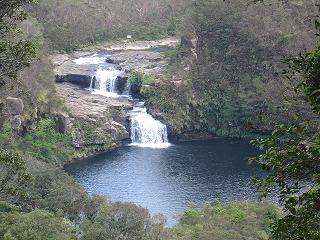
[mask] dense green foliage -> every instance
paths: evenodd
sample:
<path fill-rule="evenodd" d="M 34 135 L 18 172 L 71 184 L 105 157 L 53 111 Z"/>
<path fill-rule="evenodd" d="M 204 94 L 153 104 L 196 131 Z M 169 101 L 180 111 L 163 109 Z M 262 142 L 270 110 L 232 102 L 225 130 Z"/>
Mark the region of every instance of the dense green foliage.
<path fill-rule="evenodd" d="M 305 108 L 302 100 L 293 90 L 294 82 L 286 80 L 279 73 L 282 67 L 281 61 L 274 59 L 280 59 L 288 53 L 312 47 L 311 40 L 299 44 L 298 36 L 314 39 L 311 34 L 312 26 L 304 22 L 303 10 L 307 14 L 311 14 L 315 10 L 313 5 L 306 2 L 303 3 L 304 10 L 293 4 L 282 5 L 276 3 L 270 6 L 257 5 L 246 7 L 245 3 L 240 1 L 236 4 L 228 4 L 210 3 L 210 1 L 202 1 L 195 8 L 195 30 L 198 37 L 197 50 L 197 64 L 196 75 L 192 81 L 197 93 L 201 94 L 200 111 L 205 127 L 219 135 L 224 135 L 228 134 L 240 136 L 250 132 L 271 130 L 276 122 L 294 122 L 293 113 L 302 112 L 307 116 L 311 114 Z M 292 33 L 290 24 L 284 19 L 289 16 L 302 20 L 303 24 L 295 23 L 297 29 Z M 257 22 L 253 22 L 255 14 L 260 15 L 262 19 Z M 220 9 L 219 14 L 212 14 L 211 9 Z M 270 11 L 274 11 L 271 22 L 269 17 Z M 263 39 L 267 34 L 270 40 Z M 275 33 L 277 28 L 282 34 Z M 273 23 L 282 22 L 279 26 Z M 243 27 L 250 25 L 250 29 Z"/>
<path fill-rule="evenodd" d="M 26 19 L 26 13 L 19 8 L 27 3 L 32 2 L 28 0 L 17 0 L 15 1 L 1 1 L 0 20 L 0 89 L 1 97 L 3 87 L 17 78 L 18 71 L 22 69 L 30 64 L 32 59 L 35 55 L 35 49 L 33 43 L 23 38 L 20 33 L 19 35 L 18 26 L 21 22 Z M 4 105 L 3 100 L 0 96 L 0 127 L 2 121 L 3 115 L 3 111 Z"/>
<path fill-rule="evenodd" d="M 279 197 L 280 202 L 285 208 L 287 215 L 276 223 L 273 227 L 273 235 L 275 239 L 304 239 L 315 240 L 320 238 L 320 150 L 319 93 L 320 89 L 319 80 L 320 76 L 319 68 L 320 64 L 319 53 L 318 49 L 315 51 L 303 54 L 297 57 L 288 59 L 289 65 L 289 70 L 285 71 L 289 78 L 295 77 L 299 79 L 300 85 L 305 95 L 313 110 L 317 115 L 316 119 L 305 122 L 300 120 L 299 124 L 286 126 L 282 125 L 277 127 L 269 138 L 257 140 L 253 143 L 265 152 L 255 159 L 262 167 L 262 168 L 270 173 L 265 179 L 256 179 L 255 183 L 264 196 L 271 192 L 277 192 Z"/>
<path fill-rule="evenodd" d="M 12 151 L 18 151 L 23 155 L 32 157 L 42 161 L 56 165 L 61 165 L 70 160 L 73 156 L 75 152 L 74 148 L 72 144 L 72 138 L 70 134 L 66 133 L 59 133 L 56 128 L 57 128 L 56 123 L 51 119 L 42 119 L 31 129 L 23 136 L 17 135 L 12 128 L 10 122 L 5 122 L 2 132 L 0 132 L 0 145 L 2 148 L 9 149 Z"/>
<path fill-rule="evenodd" d="M 307 49 L 312 49 L 316 41 L 313 25 L 310 20 L 316 13 L 316 6 L 310 1 L 290 2 L 280 3 L 276 0 L 267 5 L 257 4 L 250 4 L 246 1 L 212 1 L 202 0 L 194 3 L 185 16 L 182 32 L 181 44 L 177 50 L 171 54 L 171 63 L 165 81 L 154 88 L 160 89 L 157 100 L 151 100 L 150 107 L 160 114 L 171 127 L 181 132 L 192 130 L 200 130 L 207 131 L 220 136 L 250 136 L 272 132 L 275 123 L 285 123 L 296 122 L 295 114 L 300 113 L 305 119 L 313 117 L 310 107 L 304 103 L 302 94 L 297 94 L 294 90 L 298 80 L 288 80 L 280 75 L 284 66 L 282 57 Z M 174 115 L 165 113 L 157 102 L 161 102 L 164 97 L 182 114 Z M 176 122 L 183 123 L 183 128 L 179 125 L 175 125 L 172 119 L 177 116 Z"/>
<path fill-rule="evenodd" d="M 134 94 L 139 94 L 146 95 L 146 88 L 151 87 L 149 86 L 154 86 L 157 80 L 155 75 L 150 73 L 142 73 L 134 71 L 129 74 L 129 79 L 131 86 L 131 92 Z"/>
<path fill-rule="evenodd" d="M 19 155 L 10 152 L 6 150 L 0 150 L 0 195 L 1 198 L 14 197 L 22 198 L 25 197 L 25 193 L 21 188 L 26 184 L 31 180 L 31 176 L 27 169 L 26 164 Z"/>
<path fill-rule="evenodd" d="M 104 239 L 130 239 L 134 240 L 143 239 L 148 239 L 153 240 L 160 239 L 164 239 L 166 234 L 164 230 L 165 221 L 162 216 L 158 216 L 151 218 L 147 210 L 130 203 L 121 203 L 117 202 L 110 205 L 106 205 L 104 204 L 100 206 L 98 211 L 92 219 L 84 222 L 82 226 L 84 230 L 84 234 L 81 239 L 87 240 Z"/>
<path fill-rule="evenodd" d="M 43 239 L 50 240 L 70 240 L 75 239 L 72 233 L 72 227 L 71 223 L 61 217 L 58 217 L 48 212 L 40 210 L 34 210 L 33 212 L 27 213 L 12 212 L 12 213 L 0 213 L 0 238 L 6 240 L 45 240 Z"/>
<path fill-rule="evenodd" d="M 34 18 L 27 17 L 27 13 L 22 8 L 34 1 L 24 0 L 13 0 L 11 1 L 1 1 L 0 30 L 0 63 L 1 61 L 0 71 L 0 130 L 2 130 L 3 124 L 8 120 L 8 116 L 4 114 L 5 107 L 5 100 L 8 96 L 21 98 L 24 104 L 23 121 L 22 125 L 29 125 L 41 114 L 55 110 L 61 106 L 61 102 L 57 97 L 55 93 L 54 78 L 52 64 L 48 59 L 44 47 L 44 42 L 42 34 L 42 28 Z"/>
<path fill-rule="evenodd" d="M 34 129 L 30 131 L 23 137 L 18 140 L 18 149 L 27 154 L 39 160 L 50 163 L 55 164 L 60 164 L 68 160 L 72 155 L 74 151 L 72 144 L 72 140 L 71 136 L 67 134 L 59 133 L 55 130 L 56 125 L 54 121 L 49 119 L 42 119 L 37 125 Z"/>
<path fill-rule="evenodd" d="M 128 79 L 129 79 L 129 81 L 131 85 L 131 92 L 134 94 L 140 94 L 141 88 L 143 84 L 143 74 L 138 72 L 131 72 Z"/>
<path fill-rule="evenodd" d="M 35 48 L 33 43 L 23 38 L 22 34 L 16 34 L 20 32 L 19 31 L 18 25 L 24 20 L 26 19 L 26 14 L 20 7 L 28 3 L 32 2 L 32 0 L 12 0 L 8 1 L 1 1 L 0 20 L 0 60 L 1 64 L 0 69 L 0 87 L 5 84 L 5 78 L 8 77 L 14 78 L 17 76 L 17 72 L 26 66 L 30 64 L 35 55 Z"/>
<path fill-rule="evenodd" d="M 258 205 L 250 203 L 237 203 L 225 205 L 219 203 L 207 204 L 203 209 L 198 210 L 196 209 L 186 211 L 181 217 L 178 225 L 174 227 L 173 231 L 174 235 L 173 239 L 185 240 L 190 239 L 194 240 L 198 239 L 205 240 L 237 240 L 241 239 L 264 240 L 268 240 L 270 236 L 270 230 L 269 225 L 280 216 L 280 211 L 273 206 L 258 204 Z"/>

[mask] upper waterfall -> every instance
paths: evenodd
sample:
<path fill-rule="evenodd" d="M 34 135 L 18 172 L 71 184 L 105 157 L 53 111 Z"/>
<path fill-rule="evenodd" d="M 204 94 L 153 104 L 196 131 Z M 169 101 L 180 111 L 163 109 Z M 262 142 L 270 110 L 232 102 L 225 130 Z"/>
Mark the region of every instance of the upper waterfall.
<path fill-rule="evenodd" d="M 92 54 L 94 55 L 84 56 L 72 61 L 78 65 L 87 65 L 94 69 L 95 71 L 92 76 L 91 83 L 89 89 L 93 94 L 97 94 L 102 95 L 109 97 L 119 97 L 120 92 L 118 95 L 117 82 L 118 77 L 124 72 L 117 69 L 116 65 L 107 63 L 105 58 L 111 55 L 99 54 Z M 128 91 L 127 87 L 122 91 L 127 95 L 129 91 Z"/>
<path fill-rule="evenodd" d="M 93 94 L 98 94 L 110 97 L 119 97 L 118 92 L 117 94 L 116 83 L 117 78 L 121 73 L 122 72 L 118 70 L 113 67 L 110 67 L 106 69 L 105 68 L 99 67 L 96 71 L 91 81 L 90 90 L 93 90 Z"/>

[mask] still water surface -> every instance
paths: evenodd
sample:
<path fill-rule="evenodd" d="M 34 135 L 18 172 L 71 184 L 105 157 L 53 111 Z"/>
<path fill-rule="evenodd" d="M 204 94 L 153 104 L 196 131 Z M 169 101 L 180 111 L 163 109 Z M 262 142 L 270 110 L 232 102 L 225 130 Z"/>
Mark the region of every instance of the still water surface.
<path fill-rule="evenodd" d="M 174 223 L 175 216 L 188 208 L 188 202 L 193 202 L 201 206 L 204 202 L 218 200 L 225 202 L 244 200 L 256 200 L 257 195 L 250 184 L 251 177 L 262 174 L 256 166 L 248 165 L 247 158 L 258 153 L 247 141 L 224 139 L 216 139 L 209 141 L 190 142 L 173 145 L 169 148 L 159 149 L 142 148 L 131 146 L 121 148 L 113 152 L 100 155 L 87 160 L 72 164 L 66 167 L 67 172 L 73 176 L 89 193 L 100 193 L 115 201 L 130 201 L 147 208 L 152 214 L 163 213 L 168 219 L 170 224 Z"/>

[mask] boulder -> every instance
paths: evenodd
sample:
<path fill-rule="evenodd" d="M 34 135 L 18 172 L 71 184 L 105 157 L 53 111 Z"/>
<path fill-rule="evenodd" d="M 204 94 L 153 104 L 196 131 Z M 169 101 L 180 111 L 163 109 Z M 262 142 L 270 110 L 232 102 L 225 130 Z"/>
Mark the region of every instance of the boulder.
<path fill-rule="evenodd" d="M 6 99 L 7 110 L 9 115 L 14 116 L 18 115 L 22 115 L 24 110 L 24 104 L 22 100 L 23 99 L 18 98 L 8 97 Z"/>
<path fill-rule="evenodd" d="M 72 122 L 68 114 L 64 113 L 60 113 L 56 118 L 57 127 L 57 131 L 61 133 L 65 133 L 70 130 L 71 130 L 72 126 Z"/>
<path fill-rule="evenodd" d="M 150 62 L 158 62 L 164 59 L 161 58 L 163 57 L 156 57 L 154 58 L 150 58 Z"/>
<path fill-rule="evenodd" d="M 124 59 L 120 59 L 116 57 L 116 58 L 107 57 L 105 61 L 106 63 L 119 65 L 125 62 L 127 61 Z"/>
<path fill-rule="evenodd" d="M 95 89 L 97 82 L 96 76 L 95 75 L 92 79 L 92 86 L 91 84 L 92 89 Z"/>

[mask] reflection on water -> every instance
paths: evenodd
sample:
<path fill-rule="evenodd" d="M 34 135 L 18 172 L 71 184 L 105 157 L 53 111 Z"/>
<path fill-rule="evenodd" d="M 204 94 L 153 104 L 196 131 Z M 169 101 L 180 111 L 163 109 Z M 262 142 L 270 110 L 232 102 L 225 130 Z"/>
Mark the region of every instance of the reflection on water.
<path fill-rule="evenodd" d="M 124 147 L 113 152 L 104 154 L 93 158 L 70 165 L 65 169 L 90 193 L 100 193 L 116 201 L 130 201 L 149 209 L 152 214 L 162 213 L 173 223 L 173 217 L 181 213 L 188 207 L 186 203 L 190 201 L 201 205 L 207 201 L 221 200 L 227 202 L 241 200 L 255 200 L 257 196 L 250 184 L 251 177 L 262 174 L 257 167 L 248 165 L 246 158 L 257 153 L 246 141 L 218 139 L 210 141 L 189 142 L 162 149 L 153 149 L 133 147 Z"/>

